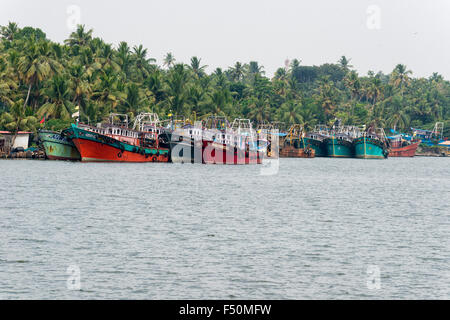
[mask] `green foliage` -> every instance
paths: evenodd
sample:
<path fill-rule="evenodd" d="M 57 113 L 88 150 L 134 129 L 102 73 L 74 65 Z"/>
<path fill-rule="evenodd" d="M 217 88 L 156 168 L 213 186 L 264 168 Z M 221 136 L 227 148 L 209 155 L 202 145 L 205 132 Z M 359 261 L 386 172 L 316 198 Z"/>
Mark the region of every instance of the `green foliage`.
<path fill-rule="evenodd" d="M 60 119 L 52 119 L 45 122 L 45 128 L 49 130 L 58 131 L 62 130 L 69 127 L 71 123 L 71 121 L 64 120 Z"/>
<path fill-rule="evenodd" d="M 131 48 L 126 42 L 119 42 L 116 47 L 93 35 L 93 30 L 80 26 L 61 44 L 50 42 L 42 30 L 31 27 L 20 28 L 16 23 L 11 22 L 0 28 L 0 128 L 13 131 L 22 130 L 33 131 L 43 126 L 38 121 L 46 116 L 45 128 L 59 130 L 69 125 L 72 120 L 72 113 L 79 107 L 81 121 L 93 123 L 100 122 L 112 112 L 127 113 L 132 117 L 141 111 L 158 112 L 161 118 L 170 113 L 190 119 L 201 119 L 215 114 L 231 117 L 247 117 L 256 122 L 279 121 L 289 124 L 299 123 L 310 129 L 317 124 L 332 123 L 337 116 L 343 123 L 359 125 L 372 123 L 407 131 L 410 127 L 433 128 L 435 121 L 444 121 L 447 137 L 450 129 L 450 83 L 437 73 L 433 73 L 429 78 L 414 78 L 411 71 L 403 64 L 398 64 L 390 74 L 369 72 L 367 76 L 360 75 L 354 70 L 349 58 L 342 56 L 337 63 L 329 63 L 318 66 L 305 66 L 300 59 L 295 59 L 285 66 L 278 69 L 271 80 L 265 74 L 264 67 L 256 61 L 238 62 L 226 69 L 217 68 L 211 73 L 207 73 L 206 66 L 200 57 L 193 56 L 187 64 L 177 61 L 172 53 L 167 53 L 161 65 L 157 65 L 149 50 L 140 45 Z"/>
<path fill-rule="evenodd" d="M 46 39 L 46 35 L 41 29 L 37 28 L 28 27 L 24 27 L 17 33 L 16 38 L 17 39 L 34 39 L 35 41 L 44 40 Z"/>

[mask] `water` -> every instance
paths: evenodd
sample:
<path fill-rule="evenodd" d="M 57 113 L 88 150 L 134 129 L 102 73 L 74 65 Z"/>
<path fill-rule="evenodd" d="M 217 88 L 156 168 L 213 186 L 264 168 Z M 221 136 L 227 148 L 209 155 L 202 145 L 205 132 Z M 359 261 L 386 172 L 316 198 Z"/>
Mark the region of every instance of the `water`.
<path fill-rule="evenodd" d="M 281 159 L 278 175 L 260 176 L 261 166 L 222 166 L 158 164 L 91 164 L 44 161 L 0 161 L 0 299 L 325 299 L 450 299 L 450 201 L 450 159 L 430 158 L 371 160 L 317 159 Z M 81 272 L 71 276 L 67 269 Z M 73 290 L 79 282 L 81 290 Z"/>

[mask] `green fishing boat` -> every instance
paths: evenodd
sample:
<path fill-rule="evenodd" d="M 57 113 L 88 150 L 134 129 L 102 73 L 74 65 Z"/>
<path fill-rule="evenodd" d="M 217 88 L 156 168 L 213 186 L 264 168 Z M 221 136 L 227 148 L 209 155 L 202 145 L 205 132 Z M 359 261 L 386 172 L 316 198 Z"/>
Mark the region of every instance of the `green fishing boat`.
<path fill-rule="evenodd" d="M 44 148 L 45 153 L 47 158 L 51 160 L 69 160 L 76 161 L 81 160 L 80 154 L 71 140 L 63 136 L 57 132 L 45 130 L 41 130 L 39 133 L 39 138 Z"/>
<path fill-rule="evenodd" d="M 331 131 L 330 136 L 324 140 L 324 145 L 328 157 L 346 158 L 350 158 L 355 156 L 354 148 L 353 144 L 353 140 L 357 138 L 361 135 L 359 128 L 352 126 L 341 126 L 338 118 Z"/>
<path fill-rule="evenodd" d="M 305 150 L 309 149 L 313 149 L 315 153 L 315 157 L 324 157 L 327 155 L 324 146 L 323 141 L 329 136 L 328 129 L 325 125 L 317 125 L 312 132 L 307 133 L 305 136 L 299 139 L 299 144 L 298 148 L 304 149 Z"/>
<path fill-rule="evenodd" d="M 346 135 L 336 134 L 336 135 L 329 137 L 324 140 L 324 144 L 327 156 L 329 157 L 346 158 L 350 158 L 354 156 L 352 140 Z"/>
<path fill-rule="evenodd" d="M 388 157 L 389 151 L 388 144 L 385 137 L 383 129 L 379 129 L 379 134 L 374 131 L 370 131 L 365 133 L 360 137 L 353 141 L 355 153 L 356 158 L 369 159 L 384 159 Z"/>

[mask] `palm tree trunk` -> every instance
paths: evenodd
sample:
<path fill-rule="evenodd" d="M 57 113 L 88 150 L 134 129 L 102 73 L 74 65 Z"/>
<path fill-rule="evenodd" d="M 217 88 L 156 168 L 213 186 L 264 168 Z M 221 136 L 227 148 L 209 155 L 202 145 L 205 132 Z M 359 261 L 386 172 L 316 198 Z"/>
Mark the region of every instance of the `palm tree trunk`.
<path fill-rule="evenodd" d="M 21 120 L 21 117 L 18 117 L 17 122 L 16 128 L 14 134 L 14 135 L 11 141 L 11 149 L 13 148 L 16 138 L 18 134 L 19 129 Z"/>
<path fill-rule="evenodd" d="M 24 103 L 23 108 L 25 108 L 28 102 L 32 86 L 32 84 L 30 84 L 29 87 L 26 99 Z"/>
<path fill-rule="evenodd" d="M 17 120 L 17 123 L 13 138 L 12 139 L 11 143 L 11 147 L 12 149 L 15 142 L 16 138 L 18 134 L 18 132 L 20 125 L 21 119 L 20 115 Z M 28 90 L 27 96 L 23 106 L 23 108 L 24 110 L 28 102 L 32 86 L 32 84 L 30 84 Z"/>

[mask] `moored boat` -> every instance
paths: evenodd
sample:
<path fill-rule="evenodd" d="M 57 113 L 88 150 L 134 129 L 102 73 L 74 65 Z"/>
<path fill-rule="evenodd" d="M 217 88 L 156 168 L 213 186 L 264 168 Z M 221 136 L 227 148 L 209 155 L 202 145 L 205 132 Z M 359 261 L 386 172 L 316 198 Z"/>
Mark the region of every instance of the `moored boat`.
<path fill-rule="evenodd" d="M 284 141 L 283 145 L 280 149 L 279 153 L 280 157 L 299 158 L 315 158 L 315 150 L 309 146 L 305 145 L 307 144 L 303 141 L 305 134 L 301 125 L 295 124 L 297 125 L 292 125 L 286 138 Z"/>
<path fill-rule="evenodd" d="M 389 138 L 390 149 L 389 156 L 392 157 L 414 157 L 417 149 L 420 143 L 420 141 L 403 139 L 403 135 L 399 133 L 399 135 L 387 137 Z"/>
<path fill-rule="evenodd" d="M 258 143 L 262 149 L 265 149 L 265 155 L 269 158 L 275 158 L 279 157 L 282 146 L 280 149 L 280 145 L 283 145 L 287 135 L 287 133 L 284 128 L 284 122 L 273 122 L 269 123 L 264 121 L 258 124 L 257 129 Z"/>
<path fill-rule="evenodd" d="M 353 140 L 353 142 L 355 153 L 355 158 L 370 159 L 384 159 L 388 157 L 389 153 L 389 149 L 387 139 L 382 128 L 376 129 L 370 128 L 359 137 Z"/>
<path fill-rule="evenodd" d="M 203 162 L 207 164 L 261 164 L 267 147 L 265 143 L 261 145 L 249 119 L 235 119 L 229 128 L 212 129 L 204 132 L 203 143 Z"/>
<path fill-rule="evenodd" d="M 170 154 L 171 162 L 176 163 L 201 163 L 204 161 L 202 159 L 203 145 L 202 141 L 203 137 L 203 130 L 201 125 L 184 124 L 171 130 L 169 139 L 170 143 Z"/>
<path fill-rule="evenodd" d="M 354 156 L 352 141 L 348 139 L 349 138 L 345 136 L 338 135 L 332 136 L 324 140 L 324 144 L 326 151 L 327 156 L 337 158 L 337 157 L 344 158 L 350 158 Z"/>
<path fill-rule="evenodd" d="M 150 131 L 140 131 L 128 128 L 128 121 L 126 120 L 120 125 L 114 125 L 113 118 L 120 115 L 114 114 L 111 117 L 111 123 L 99 125 L 96 127 L 84 124 L 72 124 L 71 127 L 63 131 L 63 135 L 71 139 L 81 155 L 81 161 L 86 162 L 169 162 L 169 149 L 160 147 L 157 129 Z"/>
<path fill-rule="evenodd" d="M 331 130 L 330 136 L 323 140 L 325 150 L 328 157 L 345 158 L 350 158 L 355 156 L 353 145 L 353 140 L 360 134 L 356 127 L 352 126 L 342 126 L 338 125 Z"/>
<path fill-rule="evenodd" d="M 313 158 L 315 157 L 315 153 L 314 149 L 306 148 L 308 149 L 298 148 L 293 147 L 295 146 L 289 145 L 285 145 L 280 151 L 279 156 L 282 158 Z"/>
<path fill-rule="evenodd" d="M 324 147 L 323 141 L 329 136 L 329 132 L 328 128 L 324 125 L 317 125 L 312 132 L 308 132 L 299 142 L 300 143 L 299 148 L 304 149 L 310 149 L 314 150 L 315 157 L 326 157 L 326 150 Z"/>
<path fill-rule="evenodd" d="M 421 142 L 415 142 L 417 143 L 408 144 L 404 146 L 400 147 L 391 147 L 389 154 L 390 157 L 414 157 L 417 149 L 420 143 Z"/>
<path fill-rule="evenodd" d="M 39 139 L 43 146 L 46 157 L 51 160 L 66 160 L 77 161 L 81 160 L 80 154 L 75 146 L 71 140 L 57 132 L 48 130 L 40 130 L 38 134 L 39 135 Z"/>
<path fill-rule="evenodd" d="M 444 123 L 442 122 L 436 122 L 435 126 L 434 127 L 432 131 L 428 130 L 412 128 L 411 129 L 413 133 L 413 138 L 420 140 L 422 144 L 426 144 L 428 146 L 435 146 L 445 141 L 443 138 L 444 127 Z"/>

